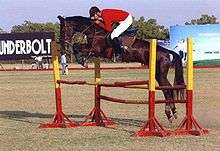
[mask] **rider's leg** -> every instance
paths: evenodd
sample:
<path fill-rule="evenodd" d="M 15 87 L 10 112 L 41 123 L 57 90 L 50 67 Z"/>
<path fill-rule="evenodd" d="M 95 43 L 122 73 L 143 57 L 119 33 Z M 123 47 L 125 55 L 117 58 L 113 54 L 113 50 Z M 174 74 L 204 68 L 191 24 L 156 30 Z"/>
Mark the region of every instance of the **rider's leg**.
<path fill-rule="evenodd" d="M 62 75 L 66 74 L 65 73 L 65 63 L 60 64 L 62 65 Z"/>
<path fill-rule="evenodd" d="M 132 24 L 133 20 L 131 15 L 129 15 L 125 20 L 120 22 L 119 26 L 117 26 L 117 28 L 113 30 L 111 34 L 111 38 L 113 41 L 113 46 L 116 52 L 116 56 L 118 54 L 122 54 L 124 50 L 123 49 L 121 46 L 121 43 L 118 38 L 124 31 L 128 29 L 128 27 Z"/>
<path fill-rule="evenodd" d="M 82 65 L 83 67 L 84 65 L 84 61 L 83 57 L 81 57 L 80 53 L 79 49 L 80 50 L 79 46 L 78 45 L 74 45 L 72 48 L 74 53 L 75 58 L 77 63 Z"/>
<path fill-rule="evenodd" d="M 123 50 L 122 45 L 119 39 L 117 38 L 119 37 L 116 37 L 112 39 L 113 45 L 114 50 L 116 51 L 116 55 L 124 53 L 123 52 Z"/>
<path fill-rule="evenodd" d="M 130 15 L 123 21 L 121 21 L 119 25 L 112 31 L 111 35 L 111 39 L 114 39 L 115 37 L 119 37 L 119 35 L 120 35 L 125 31 L 127 30 L 130 25 L 131 27 L 131 25 L 133 21 L 132 16 Z"/>

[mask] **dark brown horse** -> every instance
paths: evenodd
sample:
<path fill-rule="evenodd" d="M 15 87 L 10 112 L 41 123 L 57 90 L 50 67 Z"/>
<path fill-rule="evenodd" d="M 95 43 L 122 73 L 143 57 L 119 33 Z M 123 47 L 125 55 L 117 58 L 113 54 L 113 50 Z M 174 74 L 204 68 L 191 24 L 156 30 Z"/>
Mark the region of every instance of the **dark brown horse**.
<path fill-rule="evenodd" d="M 88 18 L 79 16 L 69 17 L 65 18 L 58 16 L 61 24 L 60 29 L 60 37 L 61 47 L 63 50 L 72 48 L 77 59 L 77 62 L 83 64 L 82 57 L 87 58 L 91 56 L 108 58 L 112 58 L 113 51 L 110 43 L 107 39 L 107 33 L 102 29 L 96 25 L 95 25 L 93 21 Z M 161 86 L 171 86 L 171 85 L 167 78 L 170 67 L 173 66 L 175 67 L 175 72 L 174 85 L 185 85 L 183 74 L 183 67 L 181 59 L 179 55 L 174 52 L 167 49 L 158 45 L 157 46 L 156 75 L 156 79 L 160 87 Z M 125 53 L 123 54 L 122 61 L 127 62 L 139 62 L 143 64 L 148 65 L 149 61 L 149 54 L 150 42 L 146 40 L 142 40 L 132 37 L 126 36 L 125 34 L 122 38 L 123 45 L 127 47 Z M 179 99 L 184 99 L 185 95 L 183 90 L 177 90 L 166 89 L 162 90 L 166 100 L 171 101 Z M 172 121 L 172 117 L 176 117 L 176 108 L 174 103 L 166 103 L 165 108 L 165 112 L 170 122 Z M 73 43 L 72 39 L 75 33 L 79 33 L 86 36 L 87 43 L 81 44 Z"/>

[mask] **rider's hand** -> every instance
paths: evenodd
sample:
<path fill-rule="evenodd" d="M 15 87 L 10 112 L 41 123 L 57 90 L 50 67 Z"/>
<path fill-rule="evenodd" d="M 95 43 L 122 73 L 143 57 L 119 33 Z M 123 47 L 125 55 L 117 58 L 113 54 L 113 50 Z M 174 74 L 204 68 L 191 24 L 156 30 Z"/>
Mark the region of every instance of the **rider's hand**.
<path fill-rule="evenodd" d="M 98 20 L 100 21 L 104 21 L 102 17 L 99 17 Z"/>
<path fill-rule="evenodd" d="M 100 20 L 96 20 L 95 22 L 96 24 L 100 24 L 102 22 Z"/>
<path fill-rule="evenodd" d="M 95 19 L 94 15 L 92 18 L 91 16 L 91 20 L 95 20 Z"/>

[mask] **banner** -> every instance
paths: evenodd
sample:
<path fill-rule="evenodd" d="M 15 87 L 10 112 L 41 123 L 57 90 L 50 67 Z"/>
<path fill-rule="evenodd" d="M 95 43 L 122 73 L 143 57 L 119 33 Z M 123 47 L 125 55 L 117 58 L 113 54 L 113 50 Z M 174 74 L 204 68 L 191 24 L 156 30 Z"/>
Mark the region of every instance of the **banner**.
<path fill-rule="evenodd" d="M 51 55 L 51 43 L 54 39 L 54 33 L 50 32 L 38 32 L 34 33 L 20 33 L 4 34 L 0 34 L 0 60 L 12 60 L 25 59 L 29 59 L 34 58 L 40 56 L 46 56 Z"/>
<path fill-rule="evenodd" d="M 170 49 L 171 49 L 179 54 L 180 54 L 183 59 L 183 61 L 186 61 L 186 38 L 188 37 L 192 37 L 193 39 L 193 60 L 196 61 L 207 60 L 220 59 L 220 25 L 218 24 L 211 24 L 207 25 L 196 25 L 176 26 L 171 26 L 170 29 Z"/>

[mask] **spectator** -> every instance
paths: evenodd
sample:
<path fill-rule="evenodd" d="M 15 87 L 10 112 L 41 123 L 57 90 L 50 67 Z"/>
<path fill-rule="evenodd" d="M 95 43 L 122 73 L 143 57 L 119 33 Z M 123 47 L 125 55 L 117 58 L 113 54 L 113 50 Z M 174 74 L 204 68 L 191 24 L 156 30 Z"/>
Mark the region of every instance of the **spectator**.
<path fill-rule="evenodd" d="M 61 59 L 62 73 L 64 75 L 68 75 L 68 67 L 67 69 L 68 65 L 67 63 L 66 54 L 63 52 L 61 52 Z"/>
<path fill-rule="evenodd" d="M 36 63 L 37 67 L 37 69 L 43 69 L 43 57 L 41 56 L 36 56 L 38 57 L 34 57 L 36 58 L 34 59 Z"/>

